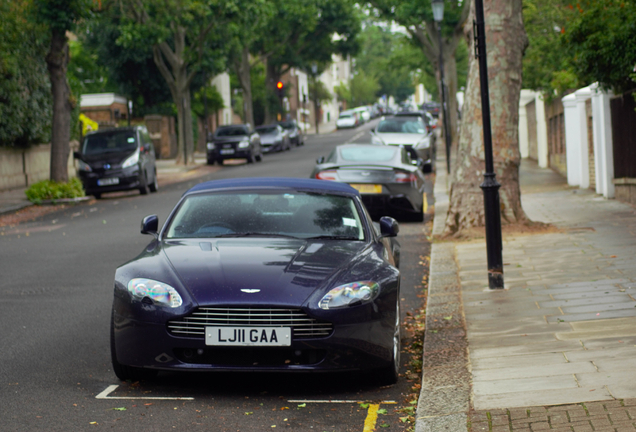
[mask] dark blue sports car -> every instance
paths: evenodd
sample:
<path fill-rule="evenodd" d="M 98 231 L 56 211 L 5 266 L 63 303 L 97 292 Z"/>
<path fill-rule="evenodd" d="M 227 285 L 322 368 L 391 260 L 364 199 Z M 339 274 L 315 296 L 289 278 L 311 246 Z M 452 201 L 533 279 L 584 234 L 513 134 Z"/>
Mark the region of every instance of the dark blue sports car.
<path fill-rule="evenodd" d="M 213 181 L 200 184 L 185 193 L 160 231 L 157 216 L 148 216 L 142 221 L 141 232 L 156 237 L 140 255 L 116 270 L 111 329 L 111 351 L 114 371 L 121 380 L 152 377 L 160 370 L 185 371 L 372 371 L 385 383 L 395 382 L 398 376 L 400 347 L 400 274 L 396 264 L 397 252 L 393 237 L 398 234 L 398 223 L 386 216 L 375 227 L 356 190 L 346 184 L 310 179 L 253 178 Z"/>

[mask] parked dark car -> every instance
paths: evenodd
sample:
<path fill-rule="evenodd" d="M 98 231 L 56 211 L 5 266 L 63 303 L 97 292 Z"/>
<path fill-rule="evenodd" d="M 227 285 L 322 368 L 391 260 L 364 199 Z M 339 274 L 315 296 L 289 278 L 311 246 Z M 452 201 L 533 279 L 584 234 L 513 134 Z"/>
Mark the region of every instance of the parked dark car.
<path fill-rule="evenodd" d="M 429 112 L 431 113 L 433 117 L 438 118 L 440 113 L 441 105 L 437 102 L 426 102 L 428 103 L 424 103 L 420 106 L 423 111 Z"/>
<path fill-rule="evenodd" d="M 425 179 L 423 174 L 404 147 L 368 144 L 344 144 L 336 147 L 326 159 L 322 157 L 318 159 L 311 176 L 313 178 L 347 183 L 358 191 L 364 204 L 371 214 L 375 216 L 389 214 L 399 215 L 411 220 L 420 221 L 424 220 L 424 207 Z"/>
<path fill-rule="evenodd" d="M 287 131 L 277 124 L 270 124 L 257 127 L 256 130 L 260 136 L 264 154 L 265 153 L 274 152 L 278 152 L 291 149 L 291 144 L 289 135 Z"/>
<path fill-rule="evenodd" d="M 237 125 L 231 125 L 219 126 L 215 131 L 207 145 L 207 163 L 211 165 L 215 162 L 222 164 L 225 159 L 245 158 L 248 163 L 259 162 L 262 160 L 262 149 L 260 136 L 249 125 L 239 124 Z"/>
<path fill-rule="evenodd" d="M 288 121 L 283 121 L 278 123 L 281 127 L 287 131 L 291 144 L 298 146 L 304 145 L 304 136 L 302 132 L 298 127 L 296 120 L 290 120 Z"/>
<path fill-rule="evenodd" d="M 78 160 L 78 174 L 87 195 L 91 195 L 100 200 L 102 193 L 138 189 L 142 195 L 158 190 L 155 150 L 145 126 L 135 126 L 100 130 L 86 134 L 84 138 L 80 150 L 74 153 L 74 158 Z"/>
<path fill-rule="evenodd" d="M 111 328 L 111 348 L 113 371 L 122 380 L 149 377 L 161 370 L 180 371 L 256 371 L 260 372 L 369 371 L 386 383 L 396 382 L 400 363 L 400 273 L 394 262 L 390 240 L 399 230 L 397 222 L 390 217 L 380 218 L 378 234 L 367 214 L 357 191 L 346 184 L 306 179 L 280 178 L 246 178 L 205 182 L 187 190 L 160 230 L 157 216 L 148 216 L 142 220 L 141 232 L 155 237 L 139 256 L 116 269 Z"/>

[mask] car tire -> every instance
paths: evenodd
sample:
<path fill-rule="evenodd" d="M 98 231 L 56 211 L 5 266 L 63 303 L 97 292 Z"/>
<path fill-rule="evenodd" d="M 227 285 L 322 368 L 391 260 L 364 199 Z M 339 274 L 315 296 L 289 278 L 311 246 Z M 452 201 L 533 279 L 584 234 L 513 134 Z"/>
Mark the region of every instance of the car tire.
<path fill-rule="evenodd" d="M 141 185 L 139 188 L 139 191 L 141 195 L 146 195 L 148 194 L 148 190 L 147 179 L 145 172 L 143 173 L 142 173 L 140 181 Z"/>
<path fill-rule="evenodd" d="M 149 185 L 149 189 L 151 193 L 156 193 L 158 190 L 159 185 L 158 184 L 158 180 L 157 176 L 156 169 L 155 169 L 153 182 Z"/>
<path fill-rule="evenodd" d="M 224 160 L 222 159 L 217 159 L 217 163 L 222 166 L 223 166 L 224 162 Z"/>
<path fill-rule="evenodd" d="M 102 198 L 102 194 L 100 193 L 93 193 L 92 195 L 96 198 L 94 199 L 98 199 L 98 200 Z"/>
<path fill-rule="evenodd" d="M 263 156 L 262 152 L 261 154 L 260 152 L 259 154 L 255 156 L 255 160 L 258 162 L 262 162 Z"/>
<path fill-rule="evenodd" d="M 207 165 L 214 165 L 215 161 L 214 159 L 207 159 Z"/>
<path fill-rule="evenodd" d="M 148 380 L 156 377 L 158 373 L 156 370 L 133 367 L 120 364 L 117 359 L 116 348 L 114 333 L 114 310 L 111 314 L 110 339 L 111 359 L 113 370 L 116 376 L 122 381 L 130 380 L 133 381 Z"/>
<path fill-rule="evenodd" d="M 400 365 L 401 343 L 401 327 L 400 304 L 400 298 L 398 293 L 396 301 L 396 315 L 393 334 L 392 359 L 390 364 L 386 367 L 377 371 L 376 374 L 380 385 L 389 385 L 394 384 L 398 381 Z"/>

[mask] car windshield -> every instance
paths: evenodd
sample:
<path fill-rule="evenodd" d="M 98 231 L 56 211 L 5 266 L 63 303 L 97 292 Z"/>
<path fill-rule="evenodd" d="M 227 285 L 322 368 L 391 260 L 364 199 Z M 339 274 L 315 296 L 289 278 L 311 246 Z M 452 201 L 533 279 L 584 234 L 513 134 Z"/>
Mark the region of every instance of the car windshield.
<path fill-rule="evenodd" d="M 340 114 L 339 118 L 343 119 L 344 118 L 351 118 L 352 116 L 352 114 L 347 113 L 343 113 L 341 114 Z"/>
<path fill-rule="evenodd" d="M 215 134 L 218 137 L 239 136 L 244 135 L 248 135 L 248 133 L 245 127 L 226 127 L 222 128 L 218 128 Z"/>
<path fill-rule="evenodd" d="M 171 221 L 166 234 L 166 239 L 183 238 L 248 237 L 254 236 L 333 239 L 364 240 L 364 231 L 360 216 L 352 198 L 340 196 L 298 192 L 268 192 L 253 193 L 214 193 L 188 196 L 182 203 Z"/>
<path fill-rule="evenodd" d="M 264 126 L 266 127 L 261 127 L 257 128 L 258 133 L 265 134 L 270 134 L 274 133 L 278 131 L 278 128 L 275 126 Z"/>
<path fill-rule="evenodd" d="M 348 161 L 380 162 L 389 161 L 393 159 L 398 149 L 397 147 L 377 146 L 366 146 L 358 148 L 350 147 L 340 149 L 340 155 L 343 160 Z"/>
<path fill-rule="evenodd" d="M 397 117 L 381 121 L 377 128 L 377 132 L 382 133 L 406 133 L 425 134 L 425 126 L 422 120 L 413 118 L 401 118 Z"/>
<path fill-rule="evenodd" d="M 292 122 L 281 122 L 278 124 L 285 129 L 293 129 L 295 126 L 296 125 Z"/>
<path fill-rule="evenodd" d="M 135 136 L 135 131 L 131 130 L 120 131 L 114 130 L 110 132 L 103 132 L 86 136 L 82 148 L 82 153 L 86 155 L 94 155 L 98 154 L 131 151 L 137 149 L 137 144 Z"/>

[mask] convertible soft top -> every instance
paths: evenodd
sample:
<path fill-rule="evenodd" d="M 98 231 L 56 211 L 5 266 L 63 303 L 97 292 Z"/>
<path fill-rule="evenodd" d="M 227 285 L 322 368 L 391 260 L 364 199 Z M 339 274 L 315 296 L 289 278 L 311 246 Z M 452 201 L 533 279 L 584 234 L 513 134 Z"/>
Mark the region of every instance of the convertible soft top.
<path fill-rule="evenodd" d="M 234 189 L 290 189 L 302 191 L 311 191 L 359 196 L 359 192 L 348 184 L 344 183 L 313 179 L 291 178 L 263 177 L 255 177 L 251 178 L 227 179 L 210 181 L 198 184 L 187 191 L 185 194 L 195 193 L 207 191 L 214 191 Z"/>

